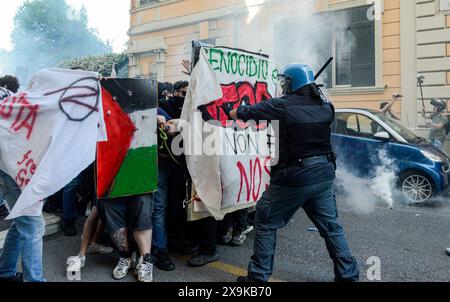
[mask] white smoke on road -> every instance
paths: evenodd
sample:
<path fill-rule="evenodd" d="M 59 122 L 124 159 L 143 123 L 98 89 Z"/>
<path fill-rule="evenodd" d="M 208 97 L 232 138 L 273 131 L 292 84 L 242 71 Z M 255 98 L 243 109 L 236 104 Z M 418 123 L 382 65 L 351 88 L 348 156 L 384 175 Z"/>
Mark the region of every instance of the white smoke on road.
<path fill-rule="evenodd" d="M 376 167 L 375 176 L 373 179 L 373 183 L 371 187 L 372 192 L 386 203 L 389 208 L 393 208 L 394 203 L 393 194 L 396 185 L 396 181 L 395 166 L 394 162 L 387 154 L 386 150 L 383 149 L 378 152 L 378 159 L 381 163 L 381 166 Z"/>
<path fill-rule="evenodd" d="M 359 213 L 368 214 L 374 211 L 378 205 L 392 209 L 394 206 L 394 197 L 396 193 L 396 176 L 395 171 L 396 169 L 394 161 L 389 157 L 386 150 L 383 149 L 378 152 L 374 161 L 381 164 L 375 167 L 371 177 L 364 178 L 356 176 L 344 163 L 340 162 L 338 166 L 336 185 L 336 189 L 338 194 L 338 198 L 343 202 L 347 209 Z"/>

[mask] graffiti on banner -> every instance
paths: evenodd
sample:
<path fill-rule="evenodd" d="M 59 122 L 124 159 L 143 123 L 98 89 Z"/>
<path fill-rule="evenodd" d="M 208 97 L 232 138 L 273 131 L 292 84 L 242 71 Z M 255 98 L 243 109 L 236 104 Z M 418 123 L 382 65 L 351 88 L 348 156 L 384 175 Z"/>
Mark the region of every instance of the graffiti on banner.
<path fill-rule="evenodd" d="M 241 209 L 254 206 L 269 185 L 270 179 L 270 168 L 272 161 L 277 155 L 274 127 L 265 121 L 252 122 L 230 121 L 223 108 L 225 104 L 230 108 L 236 109 L 245 105 L 253 105 L 275 97 L 278 71 L 266 55 L 250 53 L 246 51 L 226 48 L 202 48 L 197 62 L 192 74 L 191 83 L 183 111 L 180 129 L 185 121 L 195 129 L 203 129 L 203 131 L 193 131 L 194 134 L 182 134 L 186 142 L 187 163 L 195 188 L 195 195 L 192 199 L 191 220 L 203 217 L 208 213 L 221 220 L 225 214 Z M 218 132 L 213 144 L 219 151 L 213 156 L 190 152 L 190 147 L 208 140 L 209 132 Z"/>
<path fill-rule="evenodd" d="M 16 94 L 9 94 L 0 101 L 0 169 L 9 175 L 17 184 L 22 192 L 12 209 L 9 219 L 24 216 L 39 216 L 42 211 L 43 200 L 60 190 L 77 176 L 95 160 L 97 140 L 104 140 L 106 136 L 103 119 L 100 93 L 97 73 L 90 72 L 59 69 L 46 69 L 39 72 L 31 81 L 26 90 Z"/>

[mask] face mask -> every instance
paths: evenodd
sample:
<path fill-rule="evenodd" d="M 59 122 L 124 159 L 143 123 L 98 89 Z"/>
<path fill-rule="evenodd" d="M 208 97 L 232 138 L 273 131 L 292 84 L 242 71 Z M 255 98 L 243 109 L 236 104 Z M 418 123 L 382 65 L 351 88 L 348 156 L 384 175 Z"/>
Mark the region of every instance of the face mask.
<path fill-rule="evenodd" d="M 174 96 L 175 104 L 178 106 L 182 106 L 184 104 L 185 98 L 186 97 L 182 97 Z"/>

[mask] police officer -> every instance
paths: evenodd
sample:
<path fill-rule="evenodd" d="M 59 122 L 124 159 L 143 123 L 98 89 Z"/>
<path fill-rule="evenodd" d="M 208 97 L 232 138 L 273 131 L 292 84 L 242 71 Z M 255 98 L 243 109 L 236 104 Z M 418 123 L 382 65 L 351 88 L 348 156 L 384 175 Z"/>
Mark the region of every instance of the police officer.
<path fill-rule="evenodd" d="M 271 173 L 271 184 L 257 205 L 255 224 L 256 235 L 253 254 L 248 269 L 248 276 L 238 278 L 239 282 L 267 282 L 273 273 L 277 229 L 284 228 L 301 206 L 320 232 L 325 241 L 330 256 L 334 263 L 335 280 L 339 282 L 348 281 L 357 281 L 359 277 L 359 270 L 357 262 L 351 253 L 342 227 L 339 223 L 336 204 L 332 188 L 335 177 L 335 159 L 330 141 L 331 131 L 330 127 L 334 119 L 334 108 L 314 82 L 314 73 L 309 66 L 301 64 L 292 64 L 287 66 L 280 77 L 284 97 L 276 98 L 251 106 L 242 106 L 235 110 L 225 107 L 225 111 L 230 118 L 246 121 L 271 121 L 278 120 L 280 124 L 279 144 L 280 160 Z"/>

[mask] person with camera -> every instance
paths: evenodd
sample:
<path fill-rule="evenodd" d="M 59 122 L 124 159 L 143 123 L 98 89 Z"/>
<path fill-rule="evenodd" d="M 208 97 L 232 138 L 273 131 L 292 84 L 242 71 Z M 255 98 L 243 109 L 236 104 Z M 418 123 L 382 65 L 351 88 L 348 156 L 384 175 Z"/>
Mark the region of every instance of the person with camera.
<path fill-rule="evenodd" d="M 432 99 L 431 103 L 434 107 L 431 117 L 430 127 L 431 127 L 429 139 L 432 141 L 433 145 L 440 149 L 442 149 L 446 139 L 447 134 L 448 134 L 446 129 L 448 124 L 449 124 L 449 120 L 448 116 L 444 114 L 447 107 L 447 103 L 442 100 L 438 99 Z M 422 114 L 424 117 L 425 113 L 423 110 Z"/>
<path fill-rule="evenodd" d="M 392 108 L 395 104 L 396 103 L 401 100 L 403 96 L 399 94 L 395 95 L 393 95 L 391 102 L 384 102 L 380 104 L 380 111 L 388 118 L 400 121 L 401 119 L 396 114 L 392 112 Z"/>

